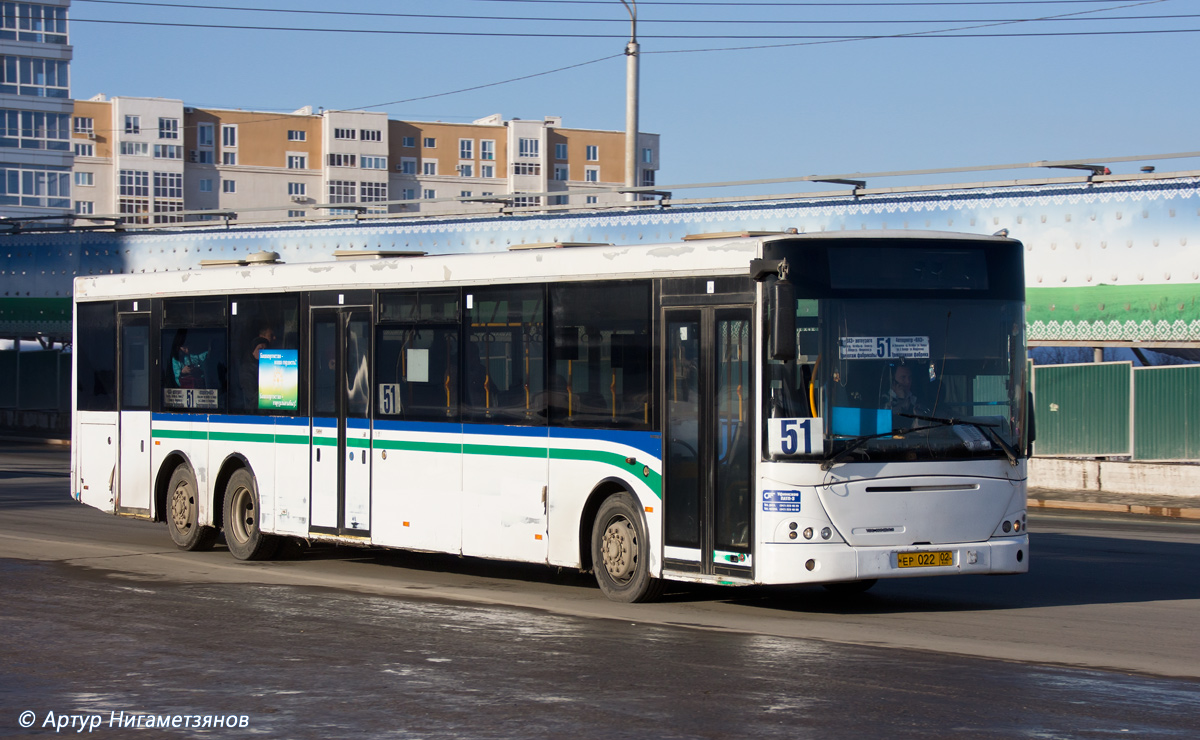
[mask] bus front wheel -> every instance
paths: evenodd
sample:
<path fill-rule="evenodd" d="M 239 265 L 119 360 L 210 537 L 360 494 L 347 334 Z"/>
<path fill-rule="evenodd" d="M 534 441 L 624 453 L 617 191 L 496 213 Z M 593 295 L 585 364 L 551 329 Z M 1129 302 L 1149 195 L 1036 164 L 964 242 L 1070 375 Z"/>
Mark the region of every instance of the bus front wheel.
<path fill-rule="evenodd" d="M 195 477 L 190 467 L 182 463 L 174 471 L 168 484 L 166 520 L 169 534 L 176 545 L 181 549 L 187 551 L 201 551 L 210 549 L 217 537 L 218 531 L 213 527 L 200 525 L 197 486 Z"/>
<path fill-rule="evenodd" d="M 661 595 L 662 581 L 651 576 L 649 570 L 649 540 L 633 497 L 626 492 L 608 497 L 599 509 L 593 527 L 591 543 L 593 568 L 598 585 L 606 597 L 613 601 L 629 603 L 651 601 Z"/>
<path fill-rule="evenodd" d="M 279 538 L 261 531 L 259 498 L 255 478 L 247 469 L 243 468 L 234 472 L 227 485 L 224 498 L 224 527 L 227 546 L 234 557 L 240 560 L 265 560 L 273 555 L 279 544 Z"/>

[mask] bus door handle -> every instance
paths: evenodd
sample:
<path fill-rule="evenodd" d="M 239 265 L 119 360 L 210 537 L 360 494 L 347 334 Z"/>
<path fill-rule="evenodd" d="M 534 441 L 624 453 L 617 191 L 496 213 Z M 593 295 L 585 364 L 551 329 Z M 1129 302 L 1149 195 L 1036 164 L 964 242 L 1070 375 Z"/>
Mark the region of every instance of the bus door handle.
<path fill-rule="evenodd" d="M 317 446 L 316 451 L 316 460 L 319 464 L 320 461 L 321 453 L 321 448 Z"/>

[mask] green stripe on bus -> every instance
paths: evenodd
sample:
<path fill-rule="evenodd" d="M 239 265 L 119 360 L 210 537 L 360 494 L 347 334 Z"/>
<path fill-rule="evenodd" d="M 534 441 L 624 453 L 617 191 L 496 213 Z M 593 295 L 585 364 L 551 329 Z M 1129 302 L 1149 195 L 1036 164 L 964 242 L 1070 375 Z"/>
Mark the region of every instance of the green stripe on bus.
<path fill-rule="evenodd" d="M 209 433 L 209 437 L 210 441 L 233 441 L 242 442 L 271 443 L 275 442 L 275 435 L 271 433 L 260 433 L 226 432 L 214 431 Z"/>
<path fill-rule="evenodd" d="M 178 430 L 170 429 L 152 429 L 152 437 L 178 439 L 208 440 L 208 433 L 204 431 Z"/>
<path fill-rule="evenodd" d="M 338 446 L 338 437 L 314 437 L 312 439 L 312 444 L 319 446 Z"/>
<path fill-rule="evenodd" d="M 463 444 L 463 453 L 468 454 L 508 457 L 548 458 L 548 449 L 543 447 L 538 448 L 495 445 Z"/>
<path fill-rule="evenodd" d="M 662 475 L 642 463 L 627 464 L 625 457 L 617 453 L 598 450 L 588 450 L 569 448 L 551 448 L 551 459 L 590 461 L 613 466 L 628 472 L 637 477 L 641 477 L 649 488 L 661 499 L 662 481 Z M 649 474 L 645 472 L 648 468 Z"/>
<path fill-rule="evenodd" d="M 462 454 L 462 443 L 450 443 L 388 440 L 376 439 L 373 446 L 378 449 L 451 454 Z"/>
<path fill-rule="evenodd" d="M 351 438 L 347 438 L 346 443 L 347 447 L 360 448 L 371 448 L 371 439 Z"/>

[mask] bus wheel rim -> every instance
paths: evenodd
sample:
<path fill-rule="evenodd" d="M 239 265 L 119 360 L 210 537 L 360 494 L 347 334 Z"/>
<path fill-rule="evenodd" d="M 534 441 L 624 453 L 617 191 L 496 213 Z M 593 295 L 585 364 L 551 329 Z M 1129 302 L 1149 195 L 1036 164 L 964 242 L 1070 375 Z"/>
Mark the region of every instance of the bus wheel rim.
<path fill-rule="evenodd" d="M 180 481 L 172 492 L 171 509 L 172 520 L 177 531 L 185 532 L 191 529 L 193 518 L 193 508 L 195 504 L 195 500 L 189 485 L 186 481 Z"/>
<path fill-rule="evenodd" d="M 631 523 L 622 517 L 611 521 L 604 533 L 601 545 L 601 551 L 605 567 L 609 575 L 615 580 L 622 583 L 630 580 L 635 572 L 637 563 L 637 543 L 636 534 Z"/>
<path fill-rule="evenodd" d="M 255 514 L 253 497 L 248 488 L 240 487 L 234 492 L 233 519 L 231 525 L 234 535 L 239 542 L 245 542 L 249 540 L 255 526 L 254 518 Z"/>

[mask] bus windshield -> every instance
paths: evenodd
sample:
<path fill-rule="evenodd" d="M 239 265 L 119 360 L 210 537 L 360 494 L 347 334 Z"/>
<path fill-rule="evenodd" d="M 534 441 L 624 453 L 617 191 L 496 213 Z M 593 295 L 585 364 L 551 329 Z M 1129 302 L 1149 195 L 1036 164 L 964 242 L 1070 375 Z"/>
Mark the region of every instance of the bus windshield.
<path fill-rule="evenodd" d="M 910 269 L 926 284 L 891 285 L 870 274 L 840 275 L 836 259 L 827 259 L 829 281 L 807 275 L 797 280 L 796 320 L 797 352 L 795 359 L 766 361 L 764 383 L 767 418 L 822 417 L 825 440 L 817 457 L 839 460 L 910 461 L 1014 456 L 1022 447 L 1025 383 L 1024 303 L 1005 285 L 1020 277 L 1019 271 L 990 268 L 968 250 L 949 250 L 945 269 L 929 269 L 931 249 L 919 256 L 902 255 L 910 263 L 924 266 L 926 274 Z M 880 255 L 868 264 L 877 265 L 890 255 Z"/>

